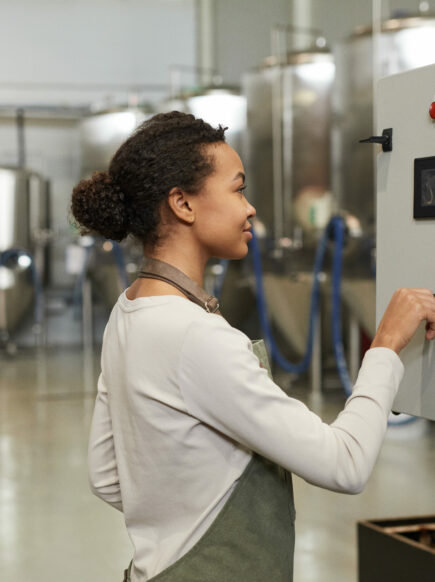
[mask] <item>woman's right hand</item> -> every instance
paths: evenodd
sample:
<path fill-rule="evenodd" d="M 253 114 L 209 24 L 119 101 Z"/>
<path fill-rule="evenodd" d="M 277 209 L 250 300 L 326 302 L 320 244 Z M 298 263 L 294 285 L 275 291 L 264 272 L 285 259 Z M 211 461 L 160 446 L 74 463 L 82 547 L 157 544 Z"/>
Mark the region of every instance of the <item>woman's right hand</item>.
<path fill-rule="evenodd" d="M 431 340 L 435 338 L 435 299 L 431 290 L 427 289 L 411 289 L 403 288 L 397 290 L 393 295 L 380 323 L 370 348 L 379 347 L 386 347 L 391 349 L 398 353 L 408 344 L 422 321 L 427 320 L 426 333 L 426 339 Z"/>

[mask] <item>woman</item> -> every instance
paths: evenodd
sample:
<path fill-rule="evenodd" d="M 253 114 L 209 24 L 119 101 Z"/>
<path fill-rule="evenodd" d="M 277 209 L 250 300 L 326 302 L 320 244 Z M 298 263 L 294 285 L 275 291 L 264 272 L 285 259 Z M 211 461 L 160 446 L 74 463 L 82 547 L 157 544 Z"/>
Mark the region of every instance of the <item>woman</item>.
<path fill-rule="evenodd" d="M 395 294 L 362 365 L 354 391 L 336 421 L 327 426 L 302 403 L 284 394 L 259 364 L 248 338 L 215 313 L 216 306 L 201 289 L 205 266 L 210 257 L 240 259 L 247 254 L 254 208 L 244 196 L 244 169 L 238 154 L 225 143 L 223 127 L 216 129 L 190 115 L 175 112 L 157 115 L 142 125 L 117 151 L 107 172 L 98 173 L 73 189 L 72 212 L 84 231 L 92 231 L 119 241 L 130 233 L 142 242 L 145 254 L 145 272 L 120 297 L 111 314 L 104 336 L 101 372 L 90 437 L 89 464 L 91 486 L 96 495 L 123 512 L 135 553 L 125 579 L 134 581 L 157 580 L 162 582 L 287 581 L 293 579 L 294 513 L 290 471 L 321 487 L 347 493 L 359 493 L 370 476 L 386 430 L 387 418 L 403 372 L 397 353 L 405 346 L 422 320 L 428 320 L 427 339 L 435 337 L 435 302 L 429 290 L 401 290 Z"/>

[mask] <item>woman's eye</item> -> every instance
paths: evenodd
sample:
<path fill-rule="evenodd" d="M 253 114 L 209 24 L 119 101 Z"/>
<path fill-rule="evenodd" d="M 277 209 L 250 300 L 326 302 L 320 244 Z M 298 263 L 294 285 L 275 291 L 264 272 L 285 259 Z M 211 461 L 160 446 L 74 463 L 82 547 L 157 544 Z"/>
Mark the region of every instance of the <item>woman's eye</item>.
<path fill-rule="evenodd" d="M 242 194 L 244 194 L 245 191 L 247 186 L 246 185 L 242 185 L 244 186 L 240 187 L 237 191 Z"/>

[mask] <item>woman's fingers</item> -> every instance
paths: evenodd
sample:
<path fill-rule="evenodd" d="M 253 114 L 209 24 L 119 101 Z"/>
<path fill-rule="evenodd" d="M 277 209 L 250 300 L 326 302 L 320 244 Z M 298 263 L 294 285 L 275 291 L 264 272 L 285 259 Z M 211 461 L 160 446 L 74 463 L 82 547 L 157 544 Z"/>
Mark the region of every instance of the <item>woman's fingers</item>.
<path fill-rule="evenodd" d="M 393 296 L 384 314 L 372 344 L 372 347 L 388 347 L 398 353 L 407 345 L 422 321 L 426 320 L 430 326 L 426 331 L 426 339 L 435 339 L 435 299 L 431 290 L 427 289 L 408 289 L 404 288 L 396 291 Z"/>

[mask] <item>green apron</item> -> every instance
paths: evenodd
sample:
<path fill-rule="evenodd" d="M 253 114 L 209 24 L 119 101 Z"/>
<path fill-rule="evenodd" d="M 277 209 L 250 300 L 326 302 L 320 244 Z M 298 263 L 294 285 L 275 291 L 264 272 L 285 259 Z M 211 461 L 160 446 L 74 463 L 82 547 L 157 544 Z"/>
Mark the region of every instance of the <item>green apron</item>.
<path fill-rule="evenodd" d="M 148 581 L 152 582 L 292 582 L 295 533 L 294 525 L 295 515 L 291 474 L 275 464 L 258 455 L 254 454 L 226 503 L 209 528 L 195 545 L 184 555 L 173 564 Z M 191 281 L 181 281 L 181 276 L 171 266 L 154 261 L 147 261 L 147 271 L 140 276 L 154 276 L 162 279 L 162 272 L 170 283 L 175 279 L 183 284 L 182 291 Z M 270 371 L 263 342 L 254 342 L 253 347 L 263 366 Z M 191 288 L 191 294 L 196 298 L 201 297 L 207 309 L 211 299 L 201 290 Z M 124 574 L 124 582 L 130 582 L 131 564 Z"/>
<path fill-rule="evenodd" d="M 295 536 L 294 524 L 295 516 L 291 475 L 276 465 L 255 454 L 238 482 L 226 504 L 200 540 L 183 556 L 173 564 L 149 580 L 153 582 L 291 582 L 293 578 L 293 560 Z M 130 582 L 131 563 L 124 580 Z"/>

